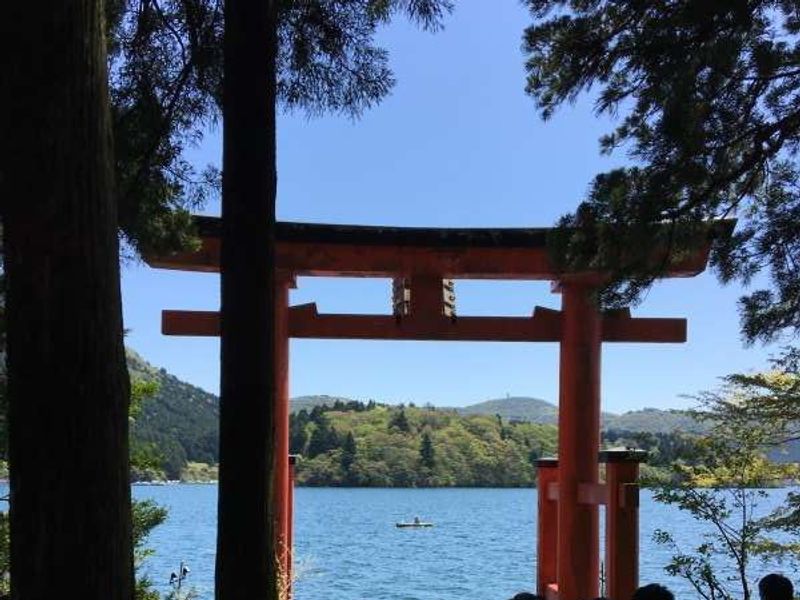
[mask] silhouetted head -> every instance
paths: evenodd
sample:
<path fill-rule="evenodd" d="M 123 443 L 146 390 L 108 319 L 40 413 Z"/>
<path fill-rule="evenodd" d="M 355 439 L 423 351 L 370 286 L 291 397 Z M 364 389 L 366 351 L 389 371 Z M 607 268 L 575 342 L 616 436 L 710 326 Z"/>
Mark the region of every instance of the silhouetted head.
<path fill-rule="evenodd" d="M 782 575 L 773 573 L 765 576 L 760 581 L 758 587 L 761 600 L 792 600 L 794 592 L 792 584 L 789 579 Z"/>
<path fill-rule="evenodd" d="M 650 584 L 641 587 L 636 590 L 632 596 L 632 600 L 675 600 L 673 594 L 664 586 L 657 584 Z"/>
<path fill-rule="evenodd" d="M 522 592 L 515 595 L 511 600 L 544 600 L 544 597 L 539 595 L 527 592 Z"/>

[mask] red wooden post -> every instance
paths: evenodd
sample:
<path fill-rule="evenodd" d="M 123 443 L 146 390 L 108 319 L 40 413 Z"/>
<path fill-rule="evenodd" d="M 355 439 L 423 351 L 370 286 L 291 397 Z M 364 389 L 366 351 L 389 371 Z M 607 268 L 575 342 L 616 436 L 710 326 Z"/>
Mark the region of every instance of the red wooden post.
<path fill-rule="evenodd" d="M 600 453 L 600 462 L 606 463 L 606 479 L 608 490 L 608 500 L 606 508 L 606 554 L 605 561 L 607 581 L 606 597 L 615 598 L 630 598 L 638 585 L 639 520 L 638 487 L 639 463 L 646 459 L 647 452 L 639 450 L 609 450 Z"/>
<path fill-rule="evenodd" d="M 287 600 L 291 599 L 292 592 L 293 558 L 294 504 L 295 471 L 296 455 L 289 455 L 288 459 L 289 467 L 288 507 L 288 537 L 287 550 L 288 558 L 287 562 L 288 566 L 287 577 Z"/>
<path fill-rule="evenodd" d="M 558 504 L 548 496 L 552 484 L 557 484 L 558 478 L 558 460 L 554 458 L 543 458 L 536 461 L 537 470 L 538 505 L 537 524 L 537 593 L 543 596 L 547 594 L 547 586 L 557 582 Z"/>
<path fill-rule="evenodd" d="M 600 382 L 601 316 L 594 303 L 591 285 L 579 282 L 560 283 L 562 295 L 562 335 L 560 353 L 558 519 L 559 532 L 558 551 L 558 587 L 560 600 L 584 600 L 597 597 L 599 574 L 599 525 L 597 504 L 579 504 L 579 484 L 598 484 L 599 472 L 597 459 L 600 442 Z"/>
<path fill-rule="evenodd" d="M 279 273 L 276 277 L 275 308 L 276 312 L 275 327 L 275 392 L 274 397 L 275 435 L 275 475 L 273 495 L 276 515 L 275 532 L 277 559 L 284 575 L 288 575 L 290 566 L 288 554 L 289 536 L 289 486 L 290 480 L 288 456 L 289 450 L 289 289 L 293 284 L 292 277 Z"/>

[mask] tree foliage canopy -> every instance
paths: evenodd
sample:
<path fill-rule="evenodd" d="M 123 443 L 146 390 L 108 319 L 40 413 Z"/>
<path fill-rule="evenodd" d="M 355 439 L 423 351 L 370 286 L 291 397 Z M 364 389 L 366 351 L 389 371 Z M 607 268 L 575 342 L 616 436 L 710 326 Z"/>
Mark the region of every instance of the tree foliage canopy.
<path fill-rule="evenodd" d="M 121 230 L 130 247 L 137 252 L 189 247 L 193 240 L 189 213 L 219 191 L 219 174 L 213 167 L 198 170 L 186 157 L 186 151 L 202 139 L 205 132 L 219 120 L 222 90 L 223 2 L 219 0 L 113 0 L 108 3 L 110 80 Z M 426 30 L 437 30 L 452 7 L 451 0 L 284 0 L 280 7 L 278 39 L 277 90 L 279 103 L 284 109 L 305 111 L 310 116 L 332 111 L 356 117 L 385 97 L 395 84 L 387 50 L 377 45 L 374 38 L 378 28 L 400 14 Z"/>
<path fill-rule="evenodd" d="M 799 473 L 797 463 L 773 461 L 771 450 L 786 438 L 792 426 L 784 415 L 770 411 L 762 412 L 762 405 L 773 405 L 776 394 L 789 390 L 795 383 L 796 377 L 777 372 L 757 375 L 749 379 L 730 378 L 723 389 L 699 395 L 700 406 L 693 413 L 709 425 L 707 432 L 696 440 L 696 458 L 693 464 L 677 463 L 673 464 L 674 476 L 669 482 L 655 485 L 654 498 L 688 513 L 702 526 L 702 543 L 691 549 L 682 548 L 679 532 L 656 531 L 655 540 L 675 552 L 665 569 L 669 574 L 685 577 L 700 597 L 710 600 L 715 599 L 753 598 L 753 565 L 786 560 L 794 566 L 800 554 L 797 532 L 800 521 L 800 499 L 795 492 L 775 490 L 774 495 L 783 494 L 782 503 L 770 511 L 764 505 L 769 494 L 762 488 L 784 486 L 786 481 L 796 481 Z"/>
<path fill-rule="evenodd" d="M 556 451 L 556 426 L 527 423 L 516 423 L 506 426 L 506 436 L 502 435 L 496 419 L 483 415 L 462 416 L 452 411 L 410 407 L 401 410 L 383 405 L 340 404 L 336 407 L 316 407 L 309 413 L 304 410 L 291 415 L 292 445 L 289 451 L 303 455 L 297 466 L 297 480 L 300 485 L 391 486 L 399 487 L 420 486 L 530 486 L 535 480 L 535 460 L 538 456 Z M 391 425 L 401 413 L 406 428 Z M 342 432 L 333 439 L 328 435 L 332 431 Z M 297 430 L 304 430 L 304 435 L 296 435 Z"/>
<path fill-rule="evenodd" d="M 599 0 L 526 0 L 535 21 L 524 36 L 528 75 L 527 90 L 546 119 L 560 106 L 595 88 L 595 111 L 619 117 L 618 126 L 600 140 L 603 152 L 623 147 L 636 166 L 597 175 L 581 210 L 562 219 L 562 225 L 579 227 L 556 247 L 566 263 L 577 267 L 599 252 L 618 262 L 619 279 L 601 294 L 606 304 L 619 305 L 635 301 L 663 267 L 631 254 L 630 248 L 653 249 L 653 242 L 669 245 L 676 259 L 699 239 L 702 220 L 738 216 L 739 228 L 730 240 L 718 239 L 711 259 L 720 280 L 750 283 L 759 272 L 769 273 L 769 282 L 751 291 L 739 301 L 744 335 L 748 341 L 773 339 L 783 331 L 800 331 L 800 180 L 796 156 L 800 135 L 800 15 L 796 2 L 763 0 L 745 2 L 674 0 L 670 1 L 614 2 Z M 585 225 L 603 224 L 589 236 Z"/>

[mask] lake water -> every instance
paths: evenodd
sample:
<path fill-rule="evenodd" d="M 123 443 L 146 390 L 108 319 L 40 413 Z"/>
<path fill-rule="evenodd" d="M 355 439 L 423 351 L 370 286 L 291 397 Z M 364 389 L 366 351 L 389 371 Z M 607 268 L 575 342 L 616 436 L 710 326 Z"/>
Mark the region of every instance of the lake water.
<path fill-rule="evenodd" d="M 535 574 L 536 489 L 381 489 L 297 488 L 295 498 L 295 558 L 299 579 L 295 585 L 295 600 L 505 600 L 520 591 L 533 589 Z M 152 498 L 170 510 L 168 521 L 153 532 L 149 544 L 156 552 L 147 562 L 145 570 L 164 592 L 168 591 L 167 580 L 183 559 L 192 570 L 187 580 L 202 600 L 213 598 L 216 495 L 216 485 L 134 486 L 134 498 Z M 655 503 L 648 492 L 641 492 L 641 582 L 659 582 L 668 585 L 679 599 L 695 597 L 681 580 L 668 577 L 662 568 L 670 558 L 670 550 L 652 543 L 652 533 L 658 528 L 670 530 L 686 548 L 697 544 L 702 530 L 689 516 Z M 393 524 L 417 516 L 436 523 L 431 529 L 398 529 Z"/>

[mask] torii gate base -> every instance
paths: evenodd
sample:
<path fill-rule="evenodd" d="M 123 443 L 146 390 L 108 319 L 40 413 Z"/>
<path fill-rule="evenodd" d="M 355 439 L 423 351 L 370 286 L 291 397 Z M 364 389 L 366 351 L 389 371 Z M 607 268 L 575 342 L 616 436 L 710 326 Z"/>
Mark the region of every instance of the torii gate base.
<path fill-rule="evenodd" d="M 579 485 L 578 502 L 596 515 L 598 506 L 605 505 L 605 570 L 606 582 L 605 597 L 624 599 L 630 598 L 638 585 L 639 488 L 637 483 L 640 463 L 646 459 L 647 452 L 639 450 L 608 450 L 599 453 L 599 462 L 606 465 L 606 484 Z M 561 534 L 558 517 L 561 510 L 559 487 L 560 476 L 558 460 L 554 458 L 544 458 L 537 461 L 538 494 L 537 535 L 537 592 L 548 600 L 559 600 L 561 590 L 579 585 L 594 586 L 594 595 L 585 596 L 589 598 L 598 596 L 599 574 L 591 573 L 592 578 L 559 564 L 560 549 L 567 538 Z M 600 539 L 594 539 L 595 549 Z"/>

